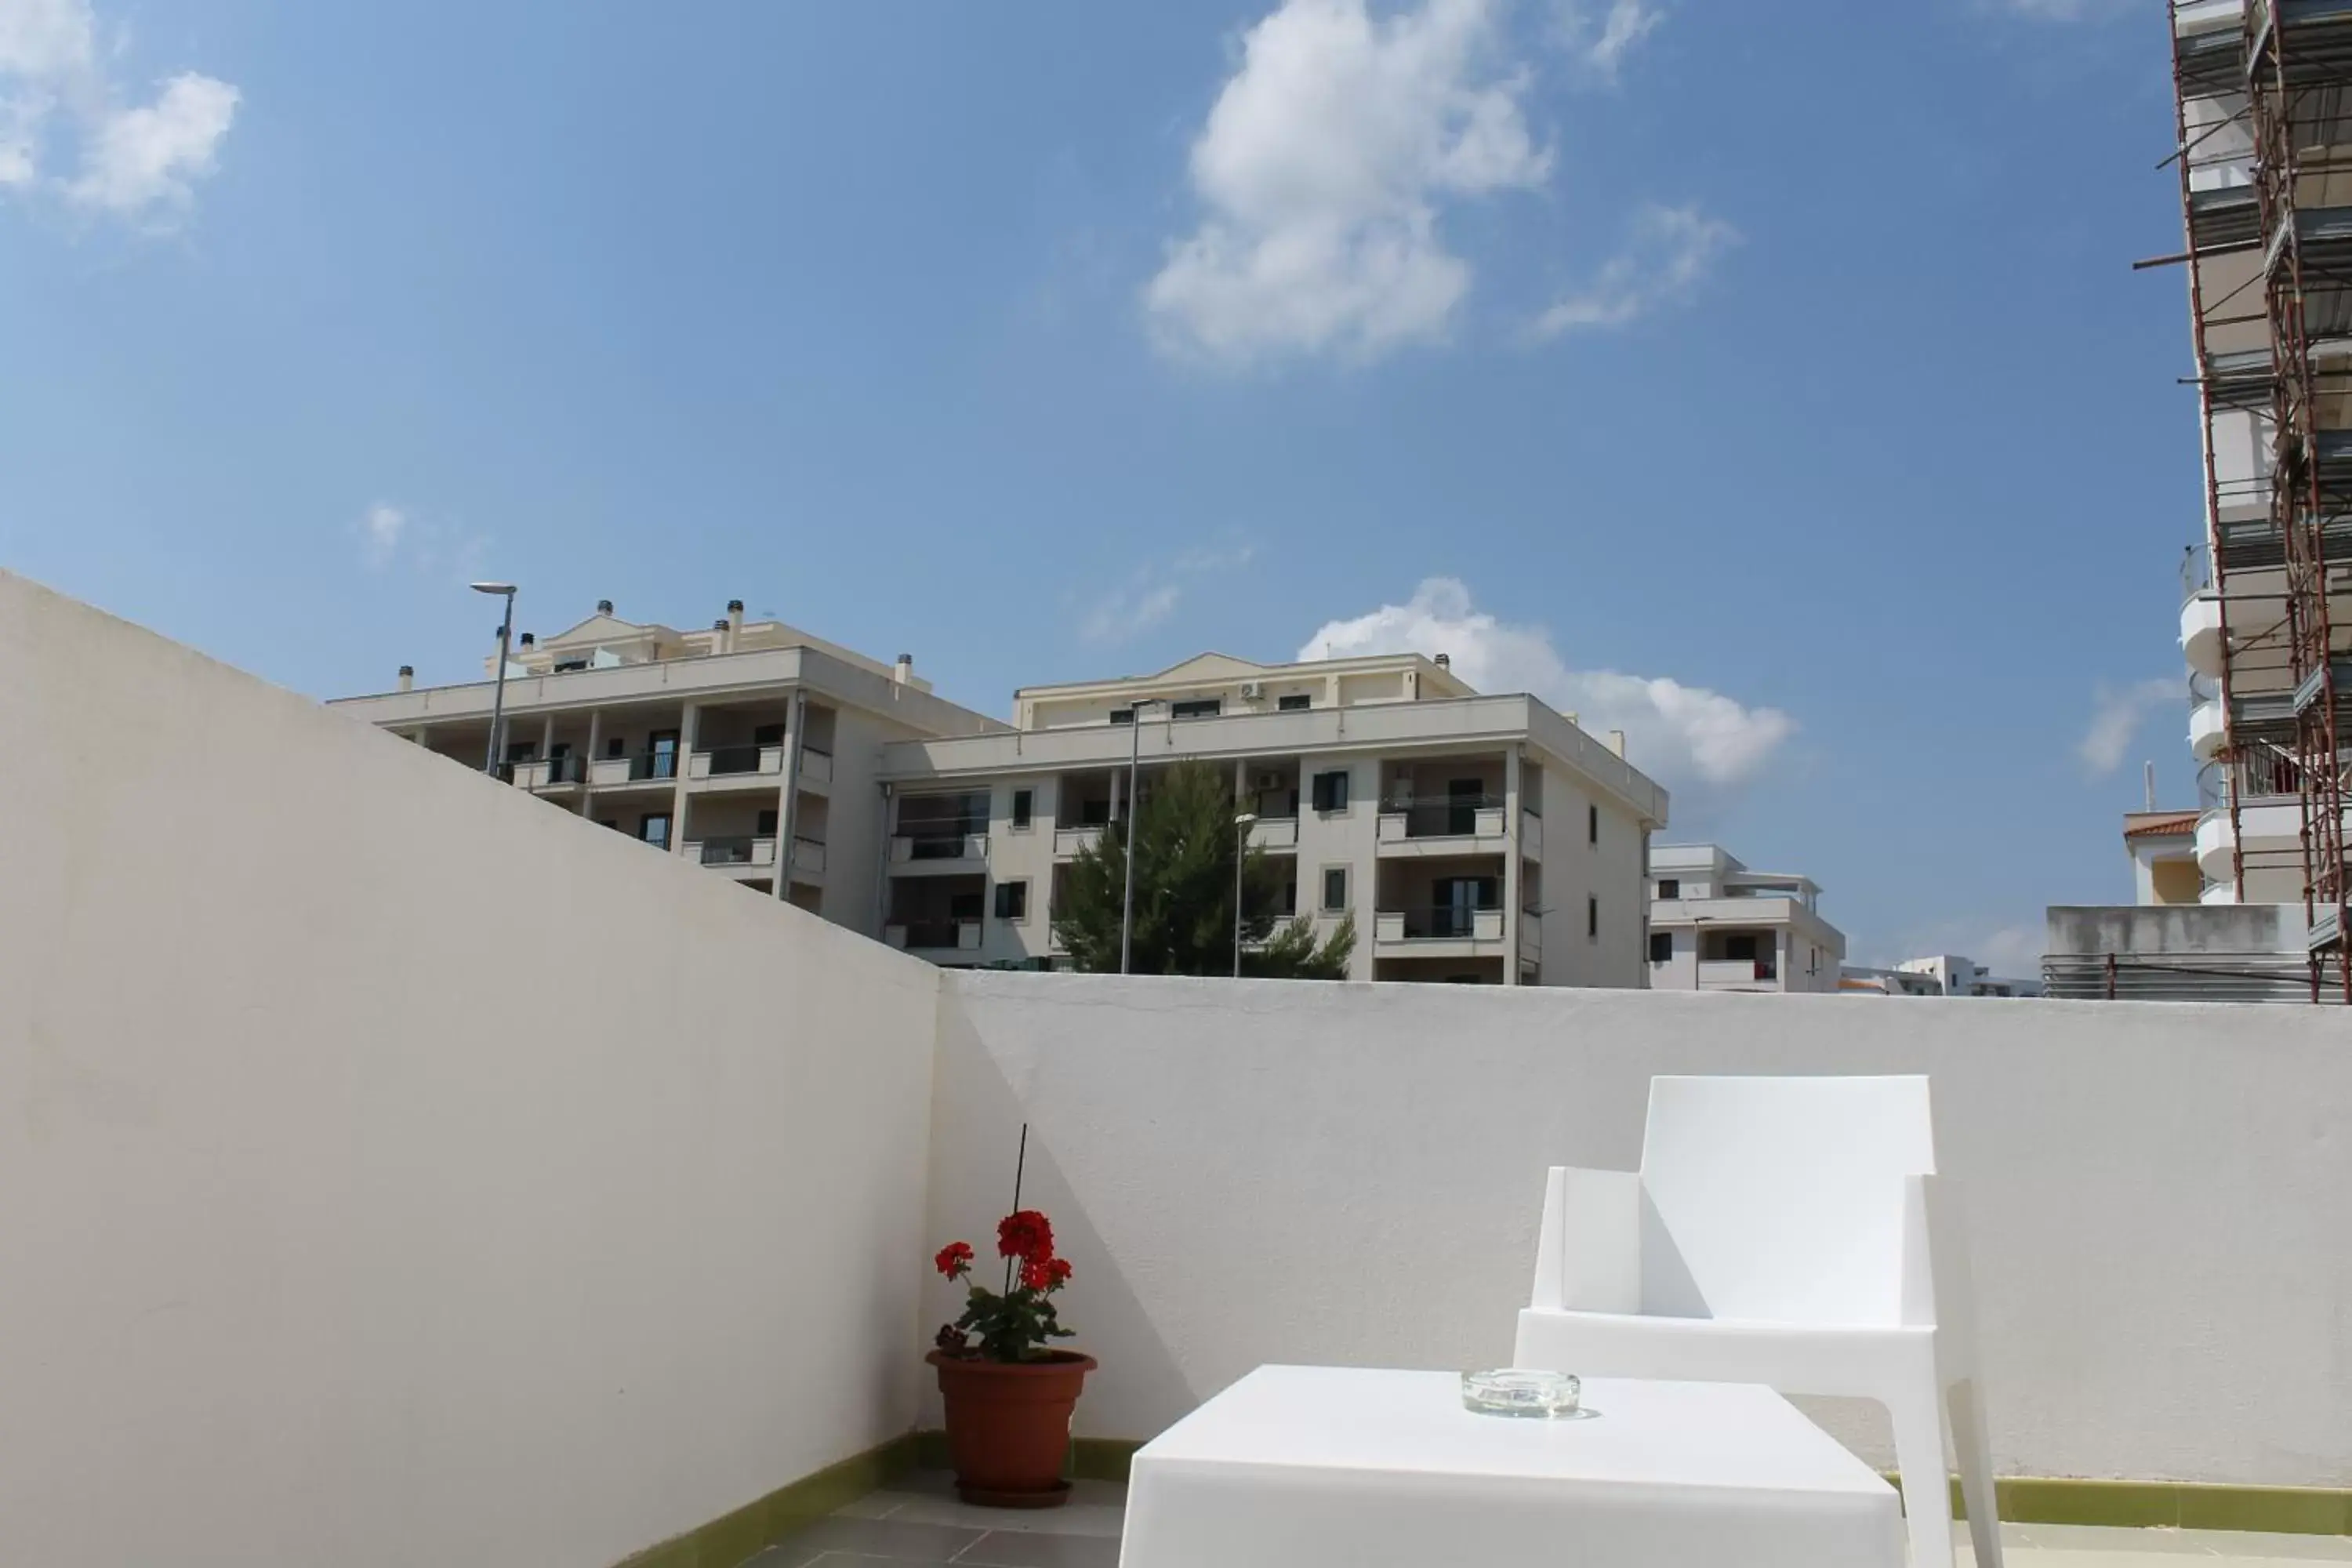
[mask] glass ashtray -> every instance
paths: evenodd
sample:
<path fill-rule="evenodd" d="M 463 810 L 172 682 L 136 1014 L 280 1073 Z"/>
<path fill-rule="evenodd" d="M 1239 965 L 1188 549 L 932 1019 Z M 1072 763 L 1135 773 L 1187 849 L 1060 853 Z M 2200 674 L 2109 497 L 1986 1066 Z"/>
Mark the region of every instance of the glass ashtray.
<path fill-rule="evenodd" d="M 1533 1419 L 1581 1419 L 1598 1414 L 1580 1405 L 1580 1381 L 1571 1373 L 1526 1369 L 1496 1369 L 1461 1373 L 1462 1396 L 1465 1408 L 1478 1414 Z"/>

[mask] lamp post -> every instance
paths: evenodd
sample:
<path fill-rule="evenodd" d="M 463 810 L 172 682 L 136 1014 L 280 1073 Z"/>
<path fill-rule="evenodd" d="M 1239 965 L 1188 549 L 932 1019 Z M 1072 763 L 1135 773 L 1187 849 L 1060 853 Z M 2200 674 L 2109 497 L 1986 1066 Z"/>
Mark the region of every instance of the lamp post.
<path fill-rule="evenodd" d="M 513 608 L 517 587 L 514 584 L 484 581 L 470 584 L 474 592 L 504 597 L 504 612 L 499 632 L 499 658 L 494 688 L 494 701 L 485 772 L 494 777 L 497 773 L 503 720 L 503 694 L 513 623 Z"/>
<path fill-rule="evenodd" d="M 1143 709 L 1159 704 L 1157 699 L 1139 699 L 1129 705 L 1129 722 L 1131 731 L 1130 761 L 1125 818 L 1123 823 L 1125 863 L 1123 890 L 1120 974 L 1131 973 L 1131 938 L 1137 794 L 1139 762 L 1139 734 Z"/>
<path fill-rule="evenodd" d="M 1258 818 L 1255 813 L 1244 812 L 1236 815 L 1234 820 L 1237 835 L 1234 935 L 1233 976 L 1238 978 L 1241 973 L 1243 935 L 1243 911 L 1244 871 L 1249 830 Z"/>

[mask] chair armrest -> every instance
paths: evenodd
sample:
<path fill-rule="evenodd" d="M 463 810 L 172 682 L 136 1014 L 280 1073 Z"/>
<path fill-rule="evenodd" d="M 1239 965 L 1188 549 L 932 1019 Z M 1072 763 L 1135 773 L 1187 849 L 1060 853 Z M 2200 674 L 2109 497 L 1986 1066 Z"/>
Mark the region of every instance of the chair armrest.
<path fill-rule="evenodd" d="M 1570 1310 L 1635 1314 L 1641 1310 L 1640 1224 L 1643 1194 L 1639 1173 L 1555 1166 L 1549 1171 L 1530 1308 L 1536 1310 Z"/>

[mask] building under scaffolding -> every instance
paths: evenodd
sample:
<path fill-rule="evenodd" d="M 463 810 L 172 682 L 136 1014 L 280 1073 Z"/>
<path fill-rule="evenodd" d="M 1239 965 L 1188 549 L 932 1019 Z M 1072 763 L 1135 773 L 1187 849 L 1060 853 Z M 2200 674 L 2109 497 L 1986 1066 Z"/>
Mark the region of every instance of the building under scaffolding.
<path fill-rule="evenodd" d="M 2310 999 L 2351 1002 L 2345 835 L 2347 745 L 2339 742 L 2339 689 L 2352 698 L 2352 0 L 2169 0 L 2176 89 L 2178 156 L 2204 457 L 2207 539 L 2186 564 L 2181 642 L 2192 670 L 2189 742 L 2200 766 L 2196 852 L 2207 904 L 2302 904 L 2308 943 L 2305 970 Z"/>

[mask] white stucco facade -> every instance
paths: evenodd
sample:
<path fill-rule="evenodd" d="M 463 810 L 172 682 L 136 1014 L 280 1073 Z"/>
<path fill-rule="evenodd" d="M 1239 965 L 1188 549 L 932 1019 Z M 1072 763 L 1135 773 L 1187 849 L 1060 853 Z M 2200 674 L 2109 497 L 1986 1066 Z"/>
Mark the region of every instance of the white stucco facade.
<path fill-rule="evenodd" d="M 1837 991 L 1847 940 L 1818 910 L 1820 889 L 1808 878 L 1794 874 L 1755 871 L 1716 844 L 1652 845 L 1649 864 L 1648 984 L 1653 990 L 1831 993 Z"/>
<path fill-rule="evenodd" d="M 1057 871 L 1125 811 L 1130 760 L 1148 792 L 1154 773 L 1177 760 L 1202 760 L 1232 772 L 1234 800 L 1258 819 L 1245 830 L 1282 873 L 1288 895 L 1275 913 L 1308 916 L 1325 935 L 1353 914 L 1355 978 L 1624 986 L 1644 984 L 1643 873 L 1649 837 L 1666 819 L 1667 795 L 1614 750 L 1530 696 L 1478 696 L 1434 660 L 1413 655 L 1267 667 L 1212 653 L 1147 678 L 1021 691 L 1015 732 L 892 744 L 882 761 L 894 805 L 886 939 L 952 966 L 1046 967 L 1058 956 L 1051 925 Z"/>

